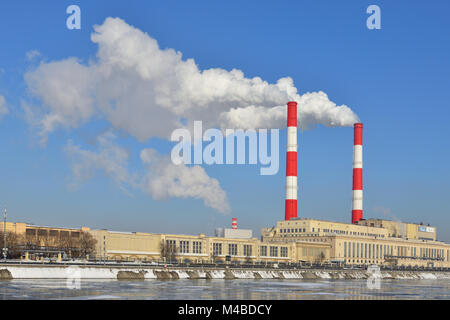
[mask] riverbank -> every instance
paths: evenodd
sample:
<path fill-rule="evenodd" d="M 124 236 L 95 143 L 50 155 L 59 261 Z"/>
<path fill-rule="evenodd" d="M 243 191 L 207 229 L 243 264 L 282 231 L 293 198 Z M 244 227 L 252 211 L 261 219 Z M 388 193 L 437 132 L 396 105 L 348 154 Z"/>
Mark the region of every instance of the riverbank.
<path fill-rule="evenodd" d="M 339 279 L 343 280 L 364 279 L 371 277 L 382 279 L 396 279 L 400 280 L 407 279 L 413 280 L 428 279 L 450 279 L 450 272 L 430 271 L 381 271 L 378 273 L 369 273 L 364 270 L 320 270 L 308 269 L 292 270 L 242 269 L 234 268 L 230 269 L 224 268 L 202 268 L 152 267 L 147 266 L 143 267 L 112 267 L 100 265 L 96 266 L 71 265 L 67 266 L 55 265 L 47 265 L 43 266 L 35 265 L 0 265 L 0 280 L 25 279 L 65 279 L 69 278 L 92 279 L 144 280 L 147 279 L 170 280 L 183 279 L 223 279 L 227 280 L 242 279 L 303 279 L 307 280 L 324 279 Z"/>

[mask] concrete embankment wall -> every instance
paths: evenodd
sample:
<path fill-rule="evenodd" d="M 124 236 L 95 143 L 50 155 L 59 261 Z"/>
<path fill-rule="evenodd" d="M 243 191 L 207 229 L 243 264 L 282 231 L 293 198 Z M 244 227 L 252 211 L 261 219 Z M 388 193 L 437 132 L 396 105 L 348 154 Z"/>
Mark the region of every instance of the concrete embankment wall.
<path fill-rule="evenodd" d="M 370 276 L 382 279 L 450 279 L 450 273 L 446 272 L 391 271 L 387 272 L 385 270 L 378 274 L 370 274 L 362 270 L 276 270 L 208 269 L 180 269 L 172 268 L 168 269 L 162 268 L 117 267 L 97 266 L 37 266 L 16 265 L 12 266 L 0 266 L 0 280 L 21 279 L 64 279 L 68 278 L 93 279 L 143 280 L 148 279 L 170 280 L 181 279 L 223 279 L 227 280 L 238 279 L 303 279 L 307 280 L 324 279 L 368 279 Z"/>

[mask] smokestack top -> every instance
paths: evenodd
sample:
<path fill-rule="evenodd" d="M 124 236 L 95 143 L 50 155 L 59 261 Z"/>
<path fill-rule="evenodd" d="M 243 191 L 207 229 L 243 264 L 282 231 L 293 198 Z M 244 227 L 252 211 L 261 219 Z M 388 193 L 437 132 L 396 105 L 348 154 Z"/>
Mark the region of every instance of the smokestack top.
<path fill-rule="evenodd" d="M 237 218 L 232 218 L 232 229 L 237 229 Z"/>
<path fill-rule="evenodd" d="M 288 110 L 287 121 L 287 126 L 290 127 L 297 127 L 297 102 L 293 101 L 291 101 L 287 103 Z"/>
<path fill-rule="evenodd" d="M 363 143 L 363 123 L 355 123 L 354 126 L 354 145 L 362 145 Z"/>

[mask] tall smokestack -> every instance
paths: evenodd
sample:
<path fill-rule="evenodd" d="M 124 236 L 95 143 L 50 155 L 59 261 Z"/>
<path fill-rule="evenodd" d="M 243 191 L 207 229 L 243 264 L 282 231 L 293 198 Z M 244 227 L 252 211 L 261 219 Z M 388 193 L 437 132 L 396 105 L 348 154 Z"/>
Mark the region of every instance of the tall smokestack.
<path fill-rule="evenodd" d="M 287 117 L 287 146 L 286 169 L 286 189 L 285 212 L 285 220 L 289 220 L 297 217 L 297 144 L 297 102 L 288 102 L 287 105 L 288 110 Z"/>
<path fill-rule="evenodd" d="M 232 218 L 232 229 L 237 229 L 237 218 Z"/>
<path fill-rule="evenodd" d="M 363 166 L 362 154 L 363 142 L 363 123 L 354 123 L 354 142 L 353 165 L 353 187 L 352 210 L 352 223 L 355 223 L 363 218 Z"/>

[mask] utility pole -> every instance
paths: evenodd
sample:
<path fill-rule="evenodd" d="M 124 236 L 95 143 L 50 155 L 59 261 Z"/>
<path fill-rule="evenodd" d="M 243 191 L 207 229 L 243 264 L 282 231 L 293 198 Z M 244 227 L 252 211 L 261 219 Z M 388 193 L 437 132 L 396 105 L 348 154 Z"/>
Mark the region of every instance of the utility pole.
<path fill-rule="evenodd" d="M 5 207 L 4 212 L 4 229 L 3 234 L 4 232 L 4 237 L 3 254 L 4 262 L 6 263 L 7 252 L 8 250 L 6 244 L 6 239 L 7 241 L 6 234 L 6 224 L 7 212 Z"/>

